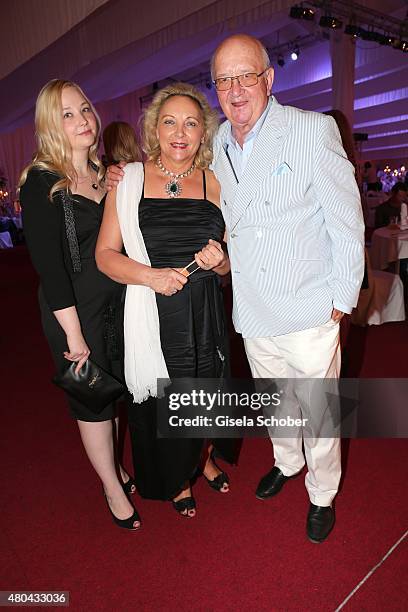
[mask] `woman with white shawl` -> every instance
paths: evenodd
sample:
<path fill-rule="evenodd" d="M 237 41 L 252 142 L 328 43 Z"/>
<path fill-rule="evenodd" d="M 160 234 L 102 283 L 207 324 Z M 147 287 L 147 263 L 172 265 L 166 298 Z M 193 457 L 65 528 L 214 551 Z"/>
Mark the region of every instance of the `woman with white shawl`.
<path fill-rule="evenodd" d="M 212 444 L 206 446 L 201 439 L 157 439 L 156 399 L 158 379 L 185 377 L 216 378 L 224 373 L 228 354 L 227 335 L 219 276 L 229 272 L 229 259 L 221 245 L 224 233 L 224 223 L 220 209 L 220 188 L 212 172 L 207 169 L 212 158 L 211 143 L 217 127 L 217 118 L 203 94 L 190 85 L 180 83 L 169 86 L 159 91 L 144 114 L 143 131 L 143 147 L 147 157 L 147 163 L 127 164 L 124 168 L 124 177 L 117 188 L 109 192 L 96 252 L 96 258 L 99 269 L 118 282 L 127 284 L 125 312 L 125 377 L 133 402 L 128 411 L 137 489 L 143 497 L 173 501 L 174 509 L 183 516 L 192 517 L 197 513 L 190 482 L 201 464 L 204 476 L 212 488 L 223 493 L 229 490 L 228 476 L 217 467 L 212 458 Z M 212 441 L 218 452 L 230 462 L 234 461 L 234 444 L 229 440 Z M 196 273 L 187 279 L 192 269 Z M 127 255 L 122 254 L 123 245 Z"/>

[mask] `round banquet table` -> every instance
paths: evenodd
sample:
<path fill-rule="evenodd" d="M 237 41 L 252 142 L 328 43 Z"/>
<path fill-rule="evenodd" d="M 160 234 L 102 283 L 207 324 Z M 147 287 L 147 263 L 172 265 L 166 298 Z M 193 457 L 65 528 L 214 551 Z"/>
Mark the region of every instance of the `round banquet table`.
<path fill-rule="evenodd" d="M 375 230 L 372 235 L 370 253 L 370 261 L 373 269 L 382 270 L 387 268 L 390 263 L 403 259 L 408 258 L 408 230 L 403 231 L 396 229 L 394 230 L 387 227 Z"/>

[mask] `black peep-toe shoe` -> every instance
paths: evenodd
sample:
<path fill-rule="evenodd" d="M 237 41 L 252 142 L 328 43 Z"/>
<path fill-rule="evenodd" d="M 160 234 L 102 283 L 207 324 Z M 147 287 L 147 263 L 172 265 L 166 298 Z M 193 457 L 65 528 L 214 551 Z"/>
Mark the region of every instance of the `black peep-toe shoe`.
<path fill-rule="evenodd" d="M 189 496 L 190 497 L 183 498 L 177 501 L 172 500 L 172 504 L 177 513 L 186 518 L 194 518 L 194 516 L 189 515 L 188 512 L 196 509 L 196 503 L 193 497 Z"/>
<path fill-rule="evenodd" d="M 139 515 L 136 509 L 132 505 L 133 509 L 133 514 L 129 518 L 125 519 L 120 519 L 114 515 L 111 509 L 106 495 L 104 495 L 106 500 L 109 511 L 112 517 L 114 522 L 118 527 L 132 531 L 138 531 L 141 527 L 141 520 Z M 134 528 L 134 522 L 139 521 L 139 526 Z"/>

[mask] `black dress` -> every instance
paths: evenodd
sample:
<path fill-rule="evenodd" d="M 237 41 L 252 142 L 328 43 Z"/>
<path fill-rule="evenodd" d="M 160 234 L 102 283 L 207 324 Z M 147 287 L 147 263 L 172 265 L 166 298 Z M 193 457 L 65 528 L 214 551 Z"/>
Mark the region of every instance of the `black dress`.
<path fill-rule="evenodd" d="M 156 294 L 160 325 L 161 344 L 170 378 L 185 377 L 215 378 L 227 373 L 228 363 L 228 344 L 222 293 L 216 273 L 200 269 L 192 275 L 181 291 L 170 297 Z M 182 268 L 194 260 L 194 254 L 202 249 L 211 237 L 221 243 L 224 233 L 224 222 L 220 209 L 206 198 L 205 176 L 203 172 L 203 199 L 176 198 L 142 198 L 139 205 L 139 222 L 152 267 L 162 268 L 167 267 Z M 131 437 L 136 485 L 141 497 L 166 500 L 175 497 L 194 474 L 199 464 L 204 441 L 200 439 L 158 439 L 156 433 L 156 399 L 150 398 L 141 404 L 129 404 L 128 418 Z M 235 461 L 235 440 L 214 440 L 216 449 L 222 457 L 231 463 Z"/>
<path fill-rule="evenodd" d="M 123 287 L 97 270 L 95 259 L 95 248 L 104 208 L 104 198 L 99 205 L 85 196 L 73 194 L 74 226 L 79 247 L 80 271 L 74 272 L 70 254 L 61 202 L 57 195 L 51 203 L 48 196 L 51 187 L 59 178 L 54 174 L 32 168 L 21 191 L 24 233 L 32 261 L 40 277 L 39 299 L 43 329 L 51 350 L 58 373 L 64 371 L 70 363 L 62 356 L 68 350 L 65 333 L 52 312 L 75 305 L 77 310 L 83 336 L 91 352 L 90 356 L 98 365 L 116 375 L 120 375 L 123 355 L 120 334 L 122 322 L 122 299 Z M 114 415 L 114 405 L 108 405 L 97 415 L 75 399 L 67 396 L 72 415 L 76 419 L 92 422 L 110 420 Z"/>

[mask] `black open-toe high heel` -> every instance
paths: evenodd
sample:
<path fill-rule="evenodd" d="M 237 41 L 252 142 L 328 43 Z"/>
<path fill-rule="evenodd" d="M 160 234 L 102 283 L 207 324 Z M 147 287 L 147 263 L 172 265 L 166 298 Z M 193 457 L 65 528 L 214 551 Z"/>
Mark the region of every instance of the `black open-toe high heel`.
<path fill-rule="evenodd" d="M 141 520 L 139 515 L 136 509 L 132 505 L 133 509 L 133 514 L 128 518 L 124 519 L 120 519 L 114 515 L 111 509 L 107 498 L 105 492 L 104 494 L 108 508 L 114 522 L 118 527 L 132 531 L 138 531 L 141 527 Z M 139 522 L 139 526 L 135 528 L 134 524 L 137 520 Z"/>
<path fill-rule="evenodd" d="M 190 497 L 183 498 L 177 501 L 172 500 L 172 504 L 177 513 L 184 517 L 189 518 L 194 518 L 195 514 L 193 516 L 189 514 L 189 511 L 196 509 L 196 503 L 193 497 L 189 496 Z"/>

